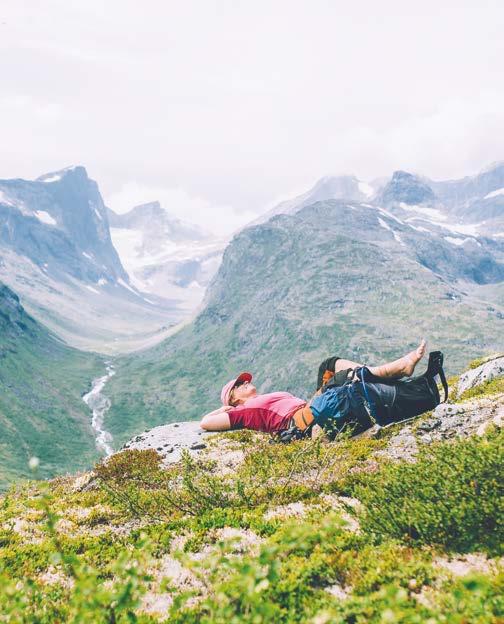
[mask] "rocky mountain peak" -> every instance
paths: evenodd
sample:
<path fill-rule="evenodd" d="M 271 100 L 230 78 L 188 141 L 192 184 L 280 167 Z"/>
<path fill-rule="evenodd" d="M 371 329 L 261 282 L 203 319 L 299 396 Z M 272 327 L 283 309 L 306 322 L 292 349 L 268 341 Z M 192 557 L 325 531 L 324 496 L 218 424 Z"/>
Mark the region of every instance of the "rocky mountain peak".
<path fill-rule="evenodd" d="M 38 182 L 51 183 L 60 181 L 64 179 L 77 181 L 81 182 L 89 180 L 88 174 L 84 166 L 79 165 L 77 166 L 71 166 L 55 171 L 44 174 L 40 176 L 35 180 Z"/>
<path fill-rule="evenodd" d="M 0 230 L 0 239 L 3 245 L 20 257 L 26 258 L 52 275 L 70 274 L 79 280 L 97 282 L 102 278 L 113 282 L 119 278 L 128 279 L 111 241 L 106 210 L 97 183 L 90 178 L 84 166 L 73 166 L 45 174 L 34 181 L 20 179 L 0 180 L 0 197 L 5 199 L 0 205 L 0 224 L 7 226 Z"/>
<path fill-rule="evenodd" d="M 385 205 L 403 202 L 406 204 L 411 205 L 434 202 L 436 198 L 435 194 L 431 187 L 423 179 L 416 175 L 402 170 L 394 171 L 392 178 L 384 188 L 380 196 L 380 202 Z"/>
<path fill-rule="evenodd" d="M 325 176 L 318 181 L 313 188 L 310 197 L 312 202 L 329 199 L 365 200 L 372 196 L 374 192 L 373 188 L 368 184 L 359 180 L 355 175 L 341 175 L 339 176 Z"/>

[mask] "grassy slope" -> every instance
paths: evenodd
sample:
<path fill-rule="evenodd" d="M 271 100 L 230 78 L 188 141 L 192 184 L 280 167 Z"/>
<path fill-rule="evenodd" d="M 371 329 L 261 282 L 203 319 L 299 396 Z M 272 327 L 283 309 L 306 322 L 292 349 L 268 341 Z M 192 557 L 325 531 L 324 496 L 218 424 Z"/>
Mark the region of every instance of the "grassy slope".
<path fill-rule="evenodd" d="M 1 327 L 0 340 L 0 490 L 12 480 L 29 474 L 27 463 L 31 456 L 37 456 L 41 461 L 41 476 L 48 476 L 63 472 L 89 467 L 97 457 L 90 421 L 89 410 L 80 397 L 90 388 L 90 381 L 104 370 L 99 356 L 79 352 L 66 346 L 27 315 L 9 291 L 3 289 L 0 301 L 0 323 Z"/>
<path fill-rule="evenodd" d="M 145 429 L 163 423 L 197 418 L 218 405 L 220 386 L 240 370 L 251 370 L 261 391 L 284 389 L 305 397 L 313 391 L 317 364 L 328 355 L 339 354 L 368 364 L 396 357 L 415 345 L 422 336 L 427 336 L 431 349 L 440 348 L 445 351 L 448 371 L 458 372 L 467 361 L 485 351 L 502 348 L 502 320 L 472 296 L 455 300 L 450 297 L 456 286 L 420 265 L 405 249 L 390 241 L 391 235 L 380 227 L 375 231 L 365 225 L 360 232 L 340 221 L 353 215 L 328 205 L 324 216 L 306 211 L 294 216 L 276 218 L 268 224 L 242 231 L 227 249 L 221 269 L 210 291 L 206 307 L 193 323 L 155 348 L 118 361 L 118 372 L 106 389 L 113 403 L 105 424 L 118 443 Z"/>
<path fill-rule="evenodd" d="M 0 608 L 6 622 L 16 622 L 28 612 L 27 622 L 73 621 L 190 624 L 326 622 L 364 624 L 420 624 L 500 624 L 504 615 L 502 560 L 502 453 L 503 431 L 489 430 L 486 436 L 441 442 L 425 448 L 414 465 L 407 461 L 389 462 L 376 452 L 386 448 L 389 439 L 339 440 L 329 445 L 310 439 L 288 445 L 270 445 L 267 437 L 245 431 L 216 436 L 201 456 L 160 471 L 155 451 L 126 451 L 97 469 L 98 479 L 86 492 L 73 490 L 73 478 L 60 478 L 47 486 L 43 498 L 33 483 L 12 490 L 0 503 Z M 215 459 L 222 459 L 221 469 L 234 453 L 235 468 L 221 475 Z M 57 526 L 58 543 L 49 535 L 56 518 L 47 515 L 49 510 L 63 520 Z M 148 598 L 140 612 L 150 607 L 152 614 L 140 613 L 137 600 L 147 590 Z M 223 543 L 227 536 L 239 541 Z"/>

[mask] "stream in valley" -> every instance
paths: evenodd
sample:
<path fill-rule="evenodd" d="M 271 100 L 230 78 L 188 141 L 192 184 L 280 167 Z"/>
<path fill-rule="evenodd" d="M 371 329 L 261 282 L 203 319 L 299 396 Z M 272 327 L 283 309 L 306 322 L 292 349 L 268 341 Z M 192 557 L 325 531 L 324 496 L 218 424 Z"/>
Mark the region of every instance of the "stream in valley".
<path fill-rule="evenodd" d="M 93 380 L 91 391 L 84 395 L 82 399 L 88 406 L 92 412 L 92 417 L 91 424 L 95 434 L 96 446 L 101 451 L 107 456 L 111 455 L 114 451 L 111 445 L 113 439 L 112 435 L 103 428 L 104 424 L 104 417 L 111 404 L 110 400 L 102 394 L 102 392 L 107 382 L 116 372 L 111 362 L 105 362 L 107 374 L 101 377 Z"/>

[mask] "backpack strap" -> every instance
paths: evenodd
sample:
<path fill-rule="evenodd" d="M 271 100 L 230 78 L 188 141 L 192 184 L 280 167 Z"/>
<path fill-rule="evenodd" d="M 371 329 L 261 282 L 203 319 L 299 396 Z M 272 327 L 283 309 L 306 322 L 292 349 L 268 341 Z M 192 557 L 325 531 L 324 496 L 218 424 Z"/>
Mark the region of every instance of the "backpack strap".
<path fill-rule="evenodd" d="M 368 367 L 364 366 L 358 369 L 355 369 L 354 374 L 361 382 L 365 397 L 368 405 L 371 418 L 377 423 L 376 412 L 376 407 L 374 403 L 370 397 L 366 386 L 365 377 L 365 371 L 369 372 Z"/>
<path fill-rule="evenodd" d="M 444 391 L 444 398 L 443 402 L 446 402 L 448 398 L 448 386 L 445 374 L 443 367 L 444 357 L 443 353 L 440 351 L 434 351 L 429 353 L 429 358 L 427 370 L 424 374 L 424 376 L 428 376 L 432 378 L 439 375 Z"/>

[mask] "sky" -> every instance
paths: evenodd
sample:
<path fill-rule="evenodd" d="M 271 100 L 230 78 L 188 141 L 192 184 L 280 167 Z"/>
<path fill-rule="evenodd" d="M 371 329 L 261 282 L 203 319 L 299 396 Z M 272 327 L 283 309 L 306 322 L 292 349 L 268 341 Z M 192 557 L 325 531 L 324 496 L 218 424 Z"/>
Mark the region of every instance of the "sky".
<path fill-rule="evenodd" d="M 249 222 L 281 200 L 306 190 L 324 175 L 353 174 L 367 182 L 403 169 L 441 180 L 471 175 L 504 157 L 504 3 L 497 1 L 310 0 L 163 0 L 43 0 L 0 0 L 0 178 L 32 178 L 67 166 L 81 164 L 98 183 L 108 206 L 121 213 L 140 203 L 158 199 L 171 214 L 224 235 Z"/>

